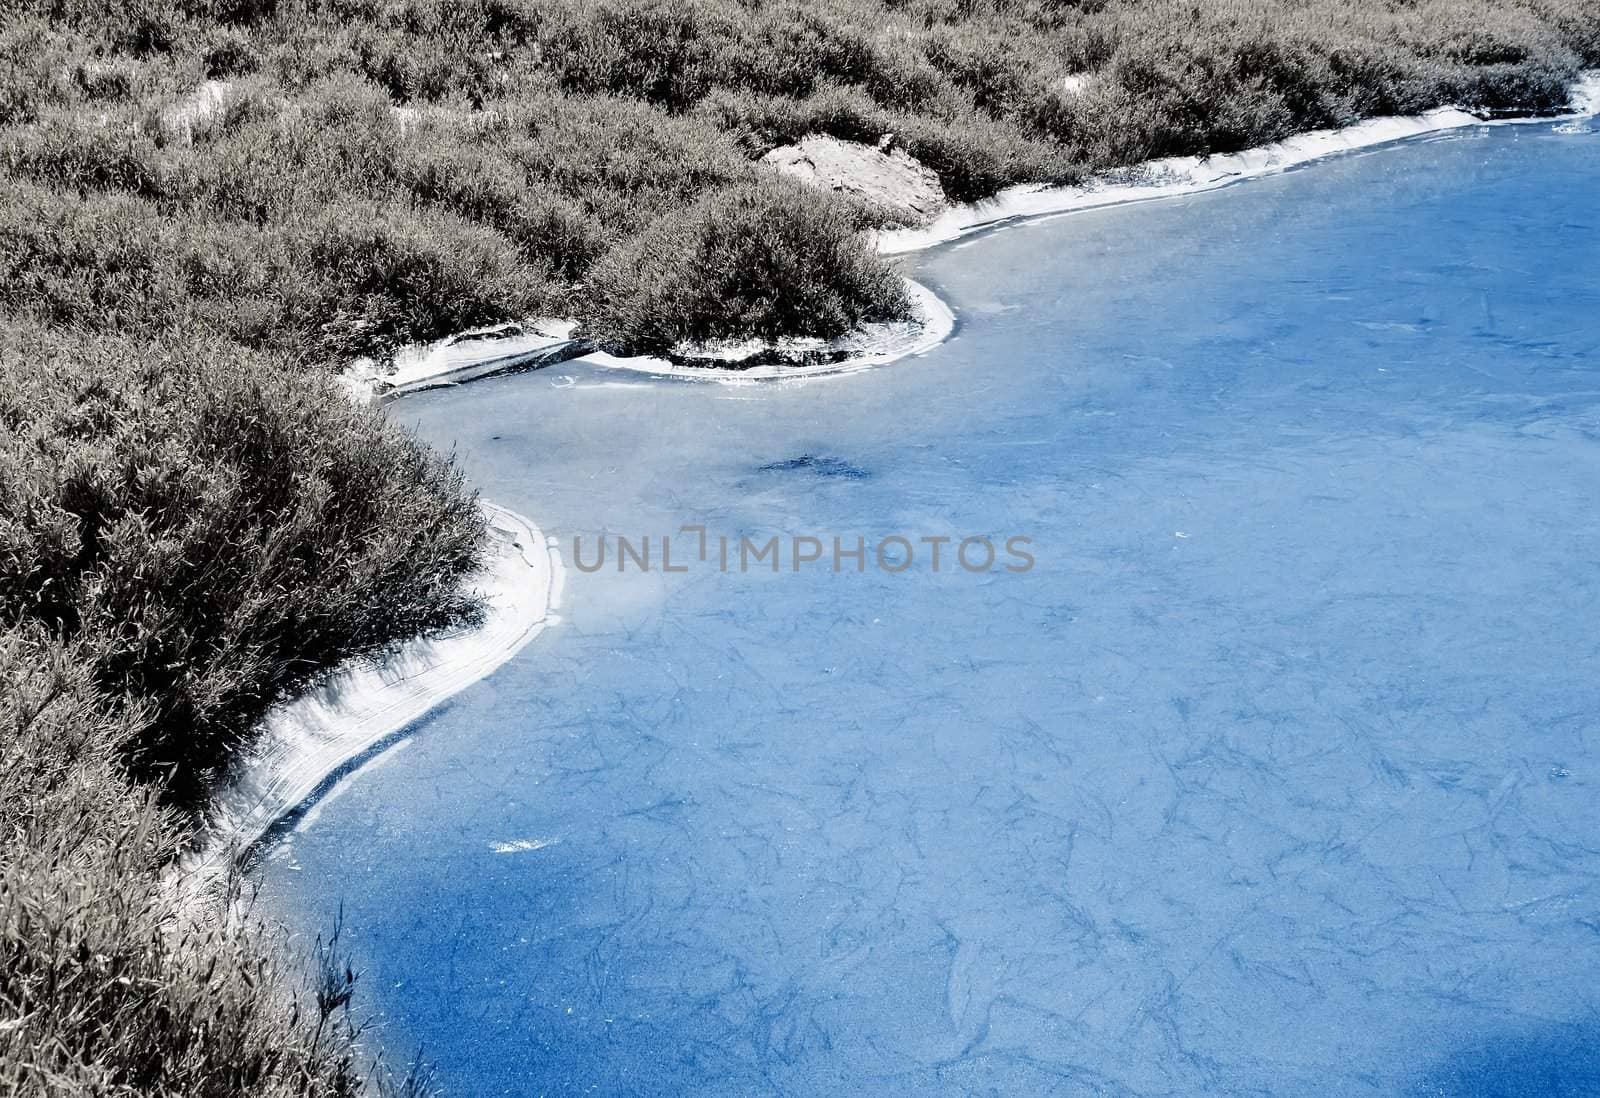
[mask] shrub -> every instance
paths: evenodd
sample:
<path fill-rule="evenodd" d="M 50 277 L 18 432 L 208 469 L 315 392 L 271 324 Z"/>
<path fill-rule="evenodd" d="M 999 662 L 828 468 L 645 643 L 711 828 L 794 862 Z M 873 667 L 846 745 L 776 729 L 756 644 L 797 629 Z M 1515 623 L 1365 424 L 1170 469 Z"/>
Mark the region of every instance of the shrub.
<path fill-rule="evenodd" d="M 755 171 L 732 141 L 700 117 L 672 117 L 660 109 L 631 100 L 605 97 L 561 99 L 539 96 L 513 103 L 507 130 L 488 134 L 534 188 L 559 194 L 583 208 L 611 245 L 627 239 L 667 211 L 687 205 L 703 194 L 752 177 Z"/>
<path fill-rule="evenodd" d="M 591 6 L 552 5 L 551 21 L 541 40 L 544 54 L 551 58 L 563 88 L 579 94 L 627 94 L 677 112 L 688 108 L 704 94 L 714 60 L 715 40 L 732 38 L 732 27 L 702 26 L 717 19 L 713 11 L 687 0 L 606 0 Z"/>
<path fill-rule="evenodd" d="M 85 196 L 93 192 L 124 192 L 152 197 L 160 192 L 159 167 L 155 143 L 125 120 L 119 122 L 97 122 L 80 117 L 55 115 L 23 130 L 15 131 L 0 140 L 0 160 L 12 176 Z"/>
<path fill-rule="evenodd" d="M 355 408 L 313 378 L 294 380 L 278 363 L 213 342 L 169 348 L 113 339 L 52 337 L 30 329 L 4 337 L 0 353 L 0 622 L 38 625 L 75 644 L 97 687 L 122 710 L 148 713 L 128 747 L 128 766 L 137 777 L 162 779 L 169 799 L 190 805 L 235 752 L 265 708 L 342 659 L 471 617 L 476 606 L 456 585 L 477 564 L 482 521 L 457 472 L 373 411 Z"/>
<path fill-rule="evenodd" d="M 47 109 L 73 102 L 83 93 L 73 80 L 75 64 L 81 77 L 89 62 L 76 60 L 80 47 L 51 32 L 49 25 L 41 20 L 0 20 L 0 125 L 26 124 L 34 121 Z"/>
<path fill-rule="evenodd" d="M 358 354 L 381 354 L 405 343 L 430 340 L 502 319 L 532 314 L 552 296 L 543 272 L 534 271 L 503 237 L 446 214 L 402 214 L 389 208 L 348 204 L 330 207 L 314 223 L 294 232 L 289 246 L 304 283 L 292 314 L 297 327 L 317 330 L 311 342 L 319 358 L 335 360 Z"/>
<path fill-rule="evenodd" d="M 98 692 L 87 669 L 94 657 L 77 643 L 52 643 L 36 628 L 0 630 L 0 1093 L 68 1098 L 89 1094 L 348 1095 L 357 1092 L 364 1074 L 354 1064 L 354 1028 L 341 1008 L 322 1011 L 273 943 L 249 920 L 175 917 L 170 890 L 158 873 L 182 843 L 182 828 L 145 793 L 128 785 L 117 759 L 140 725 L 143 715 Z"/>
<path fill-rule="evenodd" d="M 1060 147 L 1031 139 L 1013 124 L 969 108 L 952 108 L 947 117 L 884 110 L 861 91 L 827 87 L 805 100 L 722 92 L 708 98 L 697 112 L 736 134 L 747 154 L 756 158 L 775 147 L 796 142 L 811 132 L 874 145 L 886 134 L 894 134 L 897 144 L 938 174 L 945 194 L 954 201 L 977 201 L 1015 183 L 1074 180 L 1078 173 Z"/>
<path fill-rule="evenodd" d="M 179 248 L 171 227 L 162 222 L 149 202 L 123 195 L 90 196 L 79 202 L 63 203 L 43 188 L 19 183 L 0 206 L 0 306 L 53 323 L 96 325 L 139 331 L 165 328 L 184 313 L 183 287 L 172 265 Z"/>
<path fill-rule="evenodd" d="M 834 337 L 862 323 L 903 317 L 908 306 L 899 279 L 876 259 L 860 238 L 852 212 L 839 203 L 774 178 L 713 193 L 684 210 L 666 215 L 639 238 L 602 258 L 595 271 L 596 294 L 585 317 L 586 331 L 601 343 L 619 349 L 663 351 L 678 343 L 724 338 L 776 339 L 787 335 Z"/>
<path fill-rule="evenodd" d="M 925 49 L 929 61 L 957 86 L 968 91 L 974 108 L 1003 117 L 1031 99 L 1034 87 L 1045 85 L 1050 75 L 1036 71 L 1032 58 L 1010 38 L 944 29 L 929 36 Z"/>
<path fill-rule="evenodd" d="M 1016 183 L 1067 181 L 1153 157 L 1228 151 L 1367 116 L 1459 101 L 1483 110 L 1557 109 L 1576 67 L 1600 53 L 1600 15 L 1592 0 L 1427 0 L 1381 8 L 1339 0 L 1247 0 L 1223 5 L 1172 0 L 1064 5 L 1047 0 L 771 0 L 607 0 L 599 5 L 570 0 L 317 0 L 284 8 L 271 0 L 147 0 L 112 10 L 75 0 L 28 0 L 0 36 L 0 144 L 8 190 L 0 220 L 25 249 L 22 287 L 0 292 L 28 312 L 57 319 L 95 308 L 138 330 L 198 327 L 313 359 L 384 351 L 464 318 L 503 320 L 607 289 L 598 261 L 704 197 L 760 178 L 751 160 L 813 132 L 872 143 L 887 133 L 934 170 L 951 199 L 974 202 Z M 162 122 L 204 77 L 233 78 L 221 111 L 180 130 Z M 375 276 L 343 292 L 314 266 L 329 255 L 373 257 Z M 220 270 L 246 291 L 243 301 L 171 299 L 169 288 L 213 281 Z M 353 215 L 374 222 L 376 236 L 311 247 L 329 224 Z M 458 308 L 441 301 L 482 275 L 487 283 Z M 1066 73 L 1091 76 L 1087 91 L 1066 93 Z M 152 206 L 115 206 L 106 196 L 146 199 Z M 416 205 L 426 232 L 403 229 Z"/>
<path fill-rule="evenodd" d="M 529 185 L 526 170 L 520 170 L 504 152 L 479 146 L 437 148 L 426 146 L 409 150 L 397 170 L 417 201 L 447 210 L 468 222 L 489 225 L 516 244 L 526 262 L 554 277 L 572 279 L 585 272 L 604 247 L 604 228 L 590 218 L 576 200 Z"/>

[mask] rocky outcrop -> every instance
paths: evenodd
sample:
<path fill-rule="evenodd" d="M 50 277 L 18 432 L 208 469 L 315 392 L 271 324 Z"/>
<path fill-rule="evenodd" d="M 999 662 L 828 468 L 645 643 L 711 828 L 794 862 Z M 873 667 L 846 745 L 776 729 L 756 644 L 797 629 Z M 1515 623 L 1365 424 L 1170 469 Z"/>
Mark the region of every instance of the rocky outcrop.
<path fill-rule="evenodd" d="M 797 144 L 776 148 L 762 158 L 762 162 L 808 185 L 852 196 L 884 209 L 907 225 L 925 225 L 949 205 L 935 173 L 905 152 L 893 147 L 893 135 L 888 135 L 877 147 L 821 135 L 809 135 Z"/>
<path fill-rule="evenodd" d="M 161 119 L 162 125 L 171 137 L 183 144 L 192 144 L 196 129 L 205 125 L 222 112 L 230 86 L 229 82 L 218 80 L 207 80 L 164 112 Z"/>

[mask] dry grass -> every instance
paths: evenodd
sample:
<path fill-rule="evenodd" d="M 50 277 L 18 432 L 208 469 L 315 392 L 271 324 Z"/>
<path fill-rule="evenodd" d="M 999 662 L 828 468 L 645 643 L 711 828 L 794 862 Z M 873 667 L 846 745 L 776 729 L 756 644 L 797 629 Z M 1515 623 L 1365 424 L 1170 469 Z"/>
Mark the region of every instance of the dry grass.
<path fill-rule="evenodd" d="M 474 614 L 458 583 L 477 560 L 483 523 L 457 472 L 372 412 L 351 407 L 327 383 L 296 378 L 288 366 L 225 344 L 177 349 L 22 328 L 0 336 L 0 1095 L 331 1095 L 355 1093 L 367 1073 L 355 1064 L 354 1027 L 344 1013 L 339 973 L 315 973 L 308 990 L 257 929 L 235 919 L 181 920 L 159 875 L 189 836 L 186 809 L 200 802 L 266 707 L 338 660 Z"/>
<path fill-rule="evenodd" d="M 1374 3 L 1351 0 L 895 0 L 468 0 L 151 0 L 115 8 L 63 0 L 29 0 L 0 29 L 0 164 L 9 180 L 0 209 L 1 302 L 52 321 L 108 318 L 126 332 L 206 330 L 312 361 L 375 352 L 479 323 L 537 312 L 574 312 L 612 344 L 648 326 L 648 314 L 616 326 L 617 272 L 657 281 L 664 302 L 693 247 L 669 256 L 640 242 L 663 235 L 710 192 L 762 185 L 761 153 L 810 131 L 871 141 L 888 132 L 936 170 L 953 200 L 977 200 L 1013 182 L 1062 181 L 1161 155 L 1237 150 L 1306 129 L 1457 102 L 1485 111 L 1557 109 L 1575 72 L 1600 62 L 1600 0 L 1421 0 Z M 731 337 L 761 325 L 751 314 L 784 298 L 785 335 L 822 335 L 840 314 L 853 323 L 897 306 L 878 279 L 834 285 L 802 260 L 830 243 L 802 239 L 823 224 L 793 200 L 783 281 L 733 289 L 689 326 Z M 198 110 L 195 89 L 208 79 L 227 82 L 216 110 Z M 1067 74 L 1089 78 L 1080 92 L 1063 89 Z"/>

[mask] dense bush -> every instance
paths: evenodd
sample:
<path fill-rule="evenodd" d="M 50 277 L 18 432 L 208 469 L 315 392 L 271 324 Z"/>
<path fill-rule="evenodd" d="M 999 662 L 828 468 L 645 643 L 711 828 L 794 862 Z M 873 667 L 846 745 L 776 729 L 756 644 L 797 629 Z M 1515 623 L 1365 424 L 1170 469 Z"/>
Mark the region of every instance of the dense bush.
<path fill-rule="evenodd" d="M 792 184 L 771 180 L 713 192 L 688 207 L 666 215 L 634 241 L 610 253 L 595 269 L 596 294 L 584 303 L 586 326 L 598 341 L 619 350 L 666 351 L 679 342 L 696 343 L 718 338 L 775 340 L 800 329 L 824 338 L 841 335 L 864 322 L 890 320 L 906 310 L 902 283 L 861 248 L 857 219 L 845 208 Z"/>
<path fill-rule="evenodd" d="M 330 944 L 319 947 L 317 970 L 303 976 L 286 965 L 276 944 L 246 919 L 177 915 L 159 872 L 182 841 L 183 830 L 147 793 L 127 784 L 118 757 L 146 717 L 99 692 L 88 669 L 95 657 L 76 644 L 52 642 L 39 628 L 0 630 L 0 1094 L 57 1098 L 120 1094 L 226 1097 L 356 1094 L 366 1073 L 358 1069 L 352 1040 L 356 1031 L 346 1011 L 353 980 Z"/>
<path fill-rule="evenodd" d="M 155 202 L 123 194 L 96 194 L 65 206 L 36 185 L 18 184 L 0 210 L 0 307 L 53 324 L 89 326 L 157 339 L 182 331 L 203 339 L 219 334 L 250 346 L 287 352 L 302 361 L 333 361 L 361 354 L 380 354 L 406 342 L 434 339 L 477 325 L 536 311 L 555 300 L 552 272 L 532 267 L 515 243 L 444 210 L 417 210 L 395 204 L 331 201 L 305 219 L 266 228 L 201 215 L 184 222 L 162 217 Z"/>
<path fill-rule="evenodd" d="M 637 299 L 634 285 L 605 285 L 664 219 L 679 216 L 709 193 L 758 183 L 762 153 L 814 131 L 873 143 L 887 133 L 936 172 L 952 200 L 976 201 L 1016 182 L 1061 182 L 1158 156 L 1232 150 L 1367 116 L 1460 102 L 1486 111 L 1558 109 L 1579 66 L 1600 63 L 1600 0 L 1430 0 L 1383 6 L 1344 0 L 1108 0 L 1072 5 L 1045 0 L 563 0 L 149 0 L 112 9 L 70 0 L 20 0 L 0 28 L 0 232 L 9 234 L 7 302 L 53 321 L 95 310 L 139 331 L 197 327 L 311 360 L 370 354 L 486 320 L 579 308 L 585 296 Z M 770 270 L 797 270 L 802 258 L 835 244 L 801 237 L 816 221 L 797 200 L 774 214 L 794 224 L 772 240 L 793 250 Z M 702 296 L 707 311 L 688 327 L 732 337 L 749 326 Z M 784 313 L 785 335 L 819 335 L 834 322 L 828 314 Z M 656 299 L 664 326 L 684 327 L 684 303 Z M 341 273 L 370 260 L 367 278 L 322 277 L 331 257 Z M 864 316 L 878 307 L 863 297 L 845 311 Z M 1082 90 L 1067 90 L 1067 75 L 1089 78 Z M 873 292 L 859 279 L 837 293 Z"/>
<path fill-rule="evenodd" d="M 113 339 L 65 339 L 27 330 L 0 338 L 0 624 L 36 625 L 72 644 L 103 695 L 141 717 L 124 759 L 134 776 L 162 780 L 169 799 L 190 804 L 267 706 L 342 658 L 469 617 L 475 607 L 456 585 L 478 560 L 481 519 L 457 472 L 371 410 L 354 407 L 317 379 L 295 379 L 282 365 L 222 344 L 184 344 L 180 350 Z"/>
<path fill-rule="evenodd" d="M 424 631 L 472 619 L 478 608 L 459 584 L 479 560 L 483 520 L 456 471 L 371 410 L 350 405 L 328 381 L 223 339 L 189 334 L 173 345 L 35 327 L 12 317 L 0 331 L 0 1093 L 11 1095 L 348 1095 L 364 1088 L 347 1007 L 355 978 L 326 946 L 308 986 L 281 960 L 281 948 L 229 905 L 191 917 L 166 874 L 188 838 L 190 815 L 268 707 L 341 660 Z"/>

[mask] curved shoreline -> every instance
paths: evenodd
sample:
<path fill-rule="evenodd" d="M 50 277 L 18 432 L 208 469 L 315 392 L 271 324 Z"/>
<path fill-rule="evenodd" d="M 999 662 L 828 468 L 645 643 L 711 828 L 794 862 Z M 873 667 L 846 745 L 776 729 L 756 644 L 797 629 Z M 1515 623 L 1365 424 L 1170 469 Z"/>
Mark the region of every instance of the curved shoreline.
<path fill-rule="evenodd" d="M 609 369 L 630 371 L 656 377 L 714 381 L 729 383 L 742 381 L 765 382 L 780 379 L 835 377 L 859 372 L 924 353 L 944 342 L 955 329 L 955 316 L 947 304 L 929 288 L 909 278 L 903 280 L 916 317 L 911 321 L 878 325 L 824 345 L 848 352 L 838 361 L 811 366 L 776 363 L 750 367 L 685 366 L 652 356 L 617 357 L 600 351 L 578 356 L 576 360 Z"/>
<path fill-rule="evenodd" d="M 493 550 L 492 560 L 473 583 L 486 599 L 485 619 L 479 627 L 409 640 L 384 659 L 347 661 L 310 692 L 274 708 L 262 722 L 260 738 L 213 801 L 194 851 L 177 866 L 176 880 L 189 898 L 202 895 L 279 824 L 327 792 L 342 776 L 379 751 L 444 700 L 489 675 L 560 618 L 558 613 L 566 577 L 557 544 L 524 516 L 485 501 Z"/>
<path fill-rule="evenodd" d="M 686 366 L 653 356 L 613 356 L 569 335 L 575 322 L 543 318 L 522 326 L 500 325 L 465 333 L 401 352 L 403 361 L 395 373 L 383 379 L 364 371 L 349 371 L 340 378 L 353 400 L 389 402 L 411 394 L 549 366 L 575 360 L 606 368 L 662 377 L 727 381 L 766 381 L 784 378 L 806 378 L 850 374 L 928 351 L 949 337 L 956 323 L 952 311 L 931 289 L 907 277 L 904 283 L 916 316 L 909 321 L 873 325 L 833 341 L 793 341 L 794 353 L 839 352 L 840 359 L 816 365 L 774 364 L 746 367 Z M 748 353 L 766 349 L 766 345 L 754 345 Z M 723 355 L 736 361 L 737 351 Z"/>
<path fill-rule="evenodd" d="M 1330 157 L 1474 127 L 1558 123 L 1600 114 L 1600 70 L 1585 70 L 1572 85 L 1566 114 L 1485 119 L 1460 108 L 1440 108 L 1420 115 L 1371 118 L 1340 129 L 1313 131 L 1238 153 L 1148 161 L 1077 186 L 1023 185 L 1006 189 L 988 200 L 952 206 L 926 227 L 879 232 L 873 241 L 881 256 L 907 255 L 1009 224 L 1128 204 L 1197 194 L 1301 167 Z M 812 366 L 779 364 L 750 367 L 684 366 L 654 356 L 620 357 L 600 352 L 573 336 L 575 321 L 548 319 L 476 330 L 402 352 L 406 362 L 387 378 L 376 376 L 370 364 L 341 377 L 354 398 L 390 400 L 414 392 L 575 360 L 654 376 L 727 382 L 779 380 L 847 375 L 927 352 L 951 335 L 956 321 L 947 304 L 925 286 L 906 278 L 907 287 L 920 320 L 879 326 L 832 341 L 795 341 L 795 350 L 843 351 L 841 360 Z M 735 359 L 739 348 L 725 348 L 705 356 Z"/>
<path fill-rule="evenodd" d="M 1170 158 L 1145 162 L 1123 172 L 1140 178 L 1123 182 L 1102 178 L 1085 185 L 1057 187 L 1028 185 L 1009 188 L 988 200 L 952 207 L 926 227 L 880 233 L 876 242 L 881 255 L 904 255 L 949 243 L 971 234 L 1018 221 L 1042 219 L 1096 209 L 1202 193 L 1298 168 L 1334 156 L 1474 127 L 1555 123 L 1592 116 L 1600 110 L 1600 70 L 1583 72 L 1571 88 L 1568 113 L 1484 119 L 1461 108 L 1441 108 L 1415 116 L 1388 116 L 1365 120 L 1339 129 L 1306 132 L 1273 144 L 1230 154 Z"/>
<path fill-rule="evenodd" d="M 261 739 L 214 802 L 197 848 L 179 867 L 185 889 L 199 895 L 284 819 L 296 813 L 445 699 L 491 673 L 557 620 L 565 573 L 557 547 L 528 518 L 484 502 L 498 546 L 495 559 L 477 583 L 488 601 L 485 623 L 476 629 L 410 641 L 384 660 L 341 666 L 318 688 L 273 710 L 264 721 Z M 1342 154 L 1470 127 L 1553 122 L 1588 117 L 1600 109 L 1600 72 L 1588 72 L 1574 85 L 1571 113 L 1557 116 L 1485 120 L 1462 110 L 1445 108 L 1414 117 L 1372 119 L 1344 129 L 1307 133 L 1277 144 L 1226 156 L 1176 158 L 1138 166 L 1148 181 L 1069 187 L 1014 187 L 985 202 L 953 207 L 926 228 L 879 234 L 876 243 L 881 255 L 901 255 L 934 247 L 998 225 L 1210 191 Z M 353 397 L 392 400 L 413 392 L 574 360 L 656 377 L 748 382 L 849 375 L 928 351 L 950 336 L 956 321 L 948 305 L 927 287 L 905 279 L 920 320 L 893 326 L 878 339 L 864 338 L 857 354 L 820 366 L 690 367 L 647 356 L 622 358 L 593 351 L 571 336 L 572 322 L 548 321 L 525 330 L 503 325 L 413 349 L 412 359 L 380 393 L 372 375 L 343 377 Z"/>

